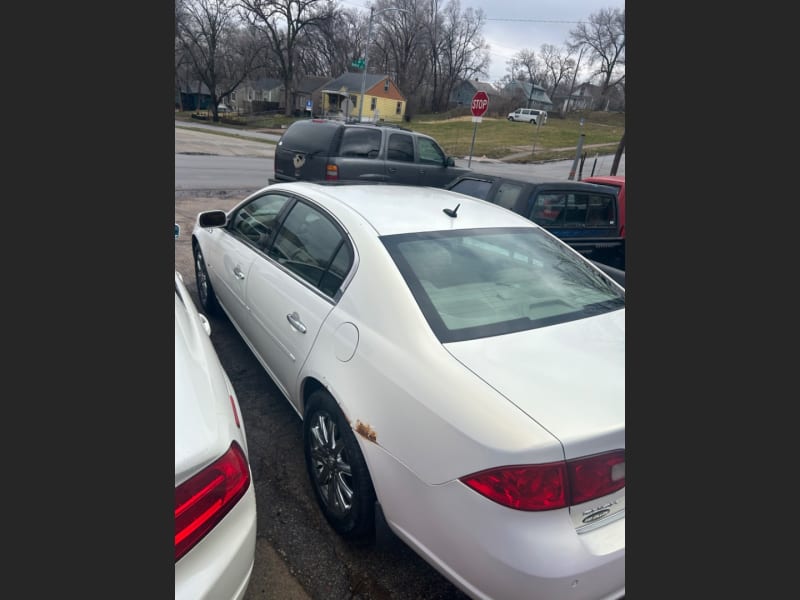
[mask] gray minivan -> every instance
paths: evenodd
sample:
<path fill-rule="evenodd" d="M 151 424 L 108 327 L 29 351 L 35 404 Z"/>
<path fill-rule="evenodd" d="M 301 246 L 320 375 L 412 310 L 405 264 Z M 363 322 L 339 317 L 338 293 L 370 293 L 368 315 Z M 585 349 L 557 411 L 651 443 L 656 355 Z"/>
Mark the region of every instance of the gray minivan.
<path fill-rule="evenodd" d="M 432 137 L 397 126 L 385 124 L 349 123 L 326 119 L 303 119 L 291 124 L 277 143 L 274 160 L 275 177 L 268 182 L 357 180 L 439 187 L 443 187 L 455 178 L 472 170 L 456 166 L 453 158 L 447 155 Z"/>

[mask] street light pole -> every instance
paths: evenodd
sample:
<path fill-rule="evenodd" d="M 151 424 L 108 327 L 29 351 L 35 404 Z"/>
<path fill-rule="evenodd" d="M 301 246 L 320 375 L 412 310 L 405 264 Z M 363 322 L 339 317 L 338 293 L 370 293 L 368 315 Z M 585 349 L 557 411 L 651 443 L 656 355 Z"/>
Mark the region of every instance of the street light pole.
<path fill-rule="evenodd" d="M 365 47 L 364 66 L 364 70 L 362 76 L 361 91 L 359 104 L 358 121 L 360 124 L 362 121 L 363 108 L 365 101 L 365 96 L 366 74 L 367 76 L 369 45 L 370 47 L 373 22 L 374 8 L 370 6 L 370 13 L 367 38 Z"/>
<path fill-rule="evenodd" d="M 366 78 L 367 74 L 369 57 L 368 56 L 372 33 L 373 23 L 373 19 L 375 12 L 374 7 L 370 7 L 370 13 L 367 38 L 366 43 L 364 61 L 364 69 L 362 77 L 360 102 L 359 105 L 358 118 L 359 124 L 362 120 L 363 108 L 365 101 L 365 94 Z M 408 10 L 394 7 L 388 7 L 377 11 L 377 15 L 388 11 L 397 11 L 411 13 Z"/>

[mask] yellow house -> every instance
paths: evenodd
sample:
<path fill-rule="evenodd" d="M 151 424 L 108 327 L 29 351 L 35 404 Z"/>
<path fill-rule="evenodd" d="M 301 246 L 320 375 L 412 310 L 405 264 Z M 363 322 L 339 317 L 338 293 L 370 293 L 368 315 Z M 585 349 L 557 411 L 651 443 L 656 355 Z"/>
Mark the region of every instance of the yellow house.
<path fill-rule="evenodd" d="M 387 74 L 367 74 L 365 80 L 362 73 L 345 73 L 339 77 L 325 84 L 320 91 L 320 102 L 322 110 L 322 116 L 357 121 L 359 116 L 359 102 L 361 98 L 361 87 L 364 82 L 365 103 L 361 111 L 362 121 L 376 122 L 380 121 L 391 122 L 403 122 L 405 115 L 407 101 L 396 85 Z"/>

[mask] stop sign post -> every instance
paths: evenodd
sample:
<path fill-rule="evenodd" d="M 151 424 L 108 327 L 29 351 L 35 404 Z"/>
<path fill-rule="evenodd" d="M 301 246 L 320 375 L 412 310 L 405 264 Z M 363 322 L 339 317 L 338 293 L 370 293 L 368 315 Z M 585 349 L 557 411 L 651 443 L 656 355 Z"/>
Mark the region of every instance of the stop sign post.
<path fill-rule="evenodd" d="M 487 95 L 484 91 L 477 91 L 474 95 L 471 102 L 472 121 L 475 123 L 473 133 L 472 141 L 469 154 L 468 167 L 471 166 L 471 161 L 474 145 L 475 137 L 477 129 L 477 124 L 482 121 L 482 116 L 487 112 L 488 108 L 489 99 Z"/>

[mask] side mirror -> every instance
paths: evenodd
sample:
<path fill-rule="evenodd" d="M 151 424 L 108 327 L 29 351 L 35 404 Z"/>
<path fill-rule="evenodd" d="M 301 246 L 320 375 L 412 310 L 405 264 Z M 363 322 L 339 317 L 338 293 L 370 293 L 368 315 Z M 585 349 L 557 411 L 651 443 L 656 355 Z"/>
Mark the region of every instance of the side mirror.
<path fill-rule="evenodd" d="M 202 212 L 198 215 L 198 222 L 201 227 L 211 227 L 224 226 L 226 222 L 226 213 L 221 210 L 214 210 L 210 211 Z"/>
<path fill-rule="evenodd" d="M 179 236 L 180 231 L 180 227 L 176 222 L 174 225 L 174 236 L 176 240 Z"/>
<path fill-rule="evenodd" d="M 455 166 L 455 163 L 453 158 L 449 156 L 446 158 L 445 165 L 446 166 Z"/>

